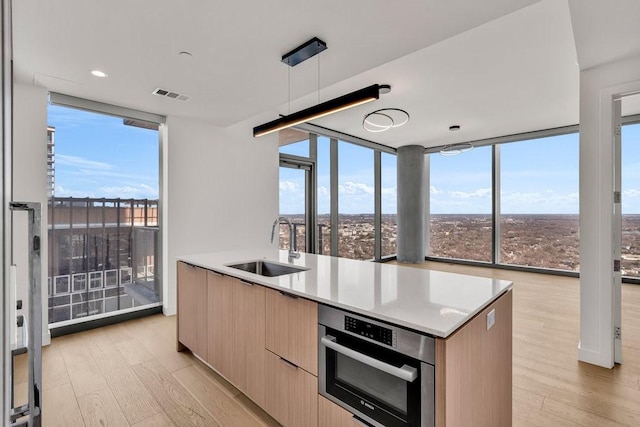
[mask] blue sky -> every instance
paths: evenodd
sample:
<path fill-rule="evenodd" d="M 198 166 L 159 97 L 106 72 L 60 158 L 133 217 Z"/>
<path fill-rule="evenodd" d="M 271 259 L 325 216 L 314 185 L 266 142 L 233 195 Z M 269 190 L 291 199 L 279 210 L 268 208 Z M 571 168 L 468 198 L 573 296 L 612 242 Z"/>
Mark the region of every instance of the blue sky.
<path fill-rule="evenodd" d="M 577 214 L 579 207 L 579 141 L 577 133 L 501 145 L 501 213 L 506 214 Z M 430 193 L 431 214 L 491 214 L 491 147 L 480 147 L 457 156 L 445 157 L 435 153 L 430 156 Z M 339 211 L 346 214 L 373 213 L 373 151 L 342 142 L 339 146 Z M 640 214 L 640 124 L 625 126 L 623 130 L 622 174 L 623 214 Z M 304 206 L 304 172 L 297 170 L 280 168 L 280 209 L 283 214 L 302 213 Z M 319 137 L 318 142 L 318 210 L 321 215 L 329 212 L 329 138 Z M 382 174 L 383 213 L 396 213 L 396 163 L 393 155 L 382 155 Z M 308 156 L 308 145 L 302 143 L 282 147 L 281 152 Z"/>
<path fill-rule="evenodd" d="M 55 127 L 56 197 L 157 198 L 159 181 L 158 132 L 124 125 L 119 118 L 58 106 L 50 105 L 48 109 L 48 124 Z M 501 211 L 505 214 L 578 214 L 578 134 L 571 134 L 501 145 Z M 491 213 L 491 147 L 481 147 L 456 156 L 446 157 L 436 154 L 430 156 L 431 213 L 464 213 L 487 214 Z M 373 151 L 351 144 L 339 142 L 339 210 L 345 214 L 373 213 L 374 201 Z M 622 175 L 623 214 L 640 214 L 640 124 L 623 127 Z M 286 214 L 302 213 L 304 208 L 304 171 L 280 168 L 280 212 Z M 318 137 L 318 212 L 326 215 L 330 211 L 329 180 L 329 138 Z M 396 214 L 396 161 L 394 155 L 382 154 L 382 212 Z M 283 146 L 280 152 L 308 156 L 308 142 Z"/>
<path fill-rule="evenodd" d="M 48 106 L 48 124 L 55 127 L 55 164 L 56 196 L 63 197 L 149 198 L 153 199 L 158 198 L 159 174 L 159 147 L 157 131 L 123 125 L 123 119 L 105 115 L 53 105 Z"/>

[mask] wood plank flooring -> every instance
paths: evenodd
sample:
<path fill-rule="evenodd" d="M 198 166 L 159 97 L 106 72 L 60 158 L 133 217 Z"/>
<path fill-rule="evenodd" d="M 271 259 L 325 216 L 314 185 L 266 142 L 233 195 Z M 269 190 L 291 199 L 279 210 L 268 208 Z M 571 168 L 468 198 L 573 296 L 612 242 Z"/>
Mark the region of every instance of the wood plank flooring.
<path fill-rule="evenodd" d="M 137 427 L 188 426 L 233 426 L 252 427 L 276 426 L 279 425 L 263 411 L 246 398 L 234 387 L 187 352 L 176 353 L 175 317 L 155 316 L 53 339 L 51 345 L 43 348 L 43 426 L 133 426 Z M 16 360 L 16 379 L 21 382 L 16 387 L 16 402 L 26 401 L 26 360 L 22 356 Z"/>
<path fill-rule="evenodd" d="M 612 369 L 606 369 L 577 361 L 579 334 L 579 279 L 572 278 L 433 262 L 426 262 L 416 267 L 509 280 L 514 282 L 513 297 L 513 426 L 640 426 L 640 285 L 623 284 L 622 292 L 623 363 Z"/>
<path fill-rule="evenodd" d="M 43 348 L 43 413 L 45 426 L 223 426 L 277 426 L 276 422 L 231 385 L 188 353 L 176 353 L 175 348 L 175 317 L 155 316 L 54 339 L 51 345 Z M 513 426 L 640 426 L 640 285 L 623 285 L 623 364 L 611 370 L 577 362 L 577 347 L 579 336 L 579 281 L 573 278 L 429 262 L 415 266 L 460 273 L 513 280 Z M 16 393 L 26 394 L 26 375 L 17 371 Z M 17 359 L 15 369 L 25 366 L 24 360 Z"/>

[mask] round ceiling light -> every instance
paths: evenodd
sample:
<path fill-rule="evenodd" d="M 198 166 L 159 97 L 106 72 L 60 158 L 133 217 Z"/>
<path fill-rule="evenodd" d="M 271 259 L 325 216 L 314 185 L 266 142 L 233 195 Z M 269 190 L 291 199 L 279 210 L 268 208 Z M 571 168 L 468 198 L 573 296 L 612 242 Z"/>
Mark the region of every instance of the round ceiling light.
<path fill-rule="evenodd" d="M 90 70 L 91 74 L 96 77 L 104 78 L 108 76 L 105 72 L 98 70 Z"/>
<path fill-rule="evenodd" d="M 383 132 L 387 130 L 405 125 L 409 121 L 410 117 L 406 111 L 396 108 L 383 108 L 385 109 L 380 109 L 367 114 L 364 118 L 362 124 L 364 129 L 374 133 Z"/>
<path fill-rule="evenodd" d="M 442 148 L 439 153 L 443 156 L 454 156 L 469 151 L 473 149 L 473 145 L 469 143 L 461 143 L 459 144 L 453 144 L 447 145 Z"/>

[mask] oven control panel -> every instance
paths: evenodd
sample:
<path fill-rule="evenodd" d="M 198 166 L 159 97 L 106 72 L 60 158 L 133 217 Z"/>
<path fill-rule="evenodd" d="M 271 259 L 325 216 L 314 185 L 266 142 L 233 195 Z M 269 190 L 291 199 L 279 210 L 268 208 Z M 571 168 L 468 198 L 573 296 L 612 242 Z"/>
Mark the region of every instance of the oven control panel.
<path fill-rule="evenodd" d="M 396 341 L 395 332 L 391 329 L 377 325 L 355 318 L 349 316 L 345 316 L 345 322 L 344 329 L 349 332 L 354 333 L 387 345 L 395 348 Z"/>

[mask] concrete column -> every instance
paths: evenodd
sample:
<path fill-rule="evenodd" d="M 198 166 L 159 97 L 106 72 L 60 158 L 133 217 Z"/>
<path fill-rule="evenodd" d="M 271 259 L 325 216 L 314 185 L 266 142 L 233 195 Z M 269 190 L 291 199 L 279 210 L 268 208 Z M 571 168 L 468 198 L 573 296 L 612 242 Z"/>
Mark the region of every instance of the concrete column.
<path fill-rule="evenodd" d="M 424 178 L 425 163 L 424 146 L 411 145 L 400 147 L 397 152 L 397 258 L 399 262 L 416 263 L 423 262 L 425 257 L 424 224 L 425 216 L 426 182 Z"/>

